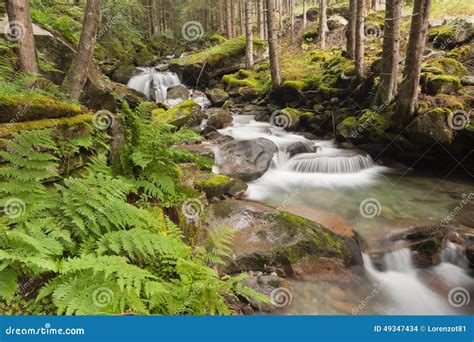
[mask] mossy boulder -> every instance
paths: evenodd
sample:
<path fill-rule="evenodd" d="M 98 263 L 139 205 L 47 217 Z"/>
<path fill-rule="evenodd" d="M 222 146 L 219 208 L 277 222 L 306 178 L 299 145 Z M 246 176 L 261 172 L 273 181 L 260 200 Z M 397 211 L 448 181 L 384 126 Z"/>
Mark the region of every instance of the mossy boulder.
<path fill-rule="evenodd" d="M 111 77 L 112 80 L 119 83 L 126 84 L 127 84 L 132 77 L 137 75 L 141 73 L 139 69 L 132 65 L 121 65 L 114 71 Z"/>
<path fill-rule="evenodd" d="M 359 246 L 354 234 L 344 235 L 337 234 L 320 224 L 286 212 L 273 209 L 256 203 L 234 200 L 227 200 L 212 204 L 207 210 L 207 224 L 211 227 L 227 226 L 235 230 L 234 244 L 232 248 L 233 257 L 226 271 L 233 273 L 244 271 L 265 271 L 269 268 L 277 269 L 290 276 L 294 273 L 293 267 L 304 258 L 308 256 L 314 256 L 317 263 L 317 258 L 331 258 L 341 260 L 346 267 L 361 263 L 361 254 Z"/>
<path fill-rule="evenodd" d="M 354 138 L 356 138 L 358 134 L 357 128 L 357 124 L 358 122 L 356 117 L 349 117 L 345 119 L 337 126 L 337 134 L 341 137 L 345 139 Z"/>
<path fill-rule="evenodd" d="M 206 94 L 214 105 L 221 105 L 225 103 L 230 97 L 230 96 L 225 90 L 218 88 L 212 88 L 214 89 L 206 90 Z"/>
<path fill-rule="evenodd" d="M 203 114 L 200 106 L 193 100 L 187 100 L 167 110 L 162 108 L 156 109 L 152 111 L 152 120 L 153 124 L 161 124 L 165 123 L 173 125 L 178 128 L 187 127 L 193 127 L 197 126 L 201 123 L 203 118 Z"/>
<path fill-rule="evenodd" d="M 30 96 L 0 94 L 0 123 L 15 122 L 20 122 L 44 119 L 58 118 L 75 116 L 83 113 L 83 110 L 80 105 L 72 103 L 60 101 L 52 98 L 38 95 Z"/>
<path fill-rule="evenodd" d="M 362 113 L 357 122 L 356 129 L 359 133 L 373 142 L 377 142 L 385 140 L 385 131 L 389 128 L 390 124 L 390 120 L 393 114 L 392 112 L 381 112 L 371 109 L 365 109 Z"/>
<path fill-rule="evenodd" d="M 456 94 L 461 87 L 461 82 L 459 77 L 447 75 L 431 75 L 427 77 L 426 84 L 426 93 L 433 96 L 439 93 L 448 94 Z"/>
<path fill-rule="evenodd" d="M 206 128 L 214 130 L 216 130 L 224 128 L 231 124 L 233 120 L 232 116 L 229 110 L 224 109 L 220 109 L 214 112 L 211 111 L 211 114 L 206 125 Z"/>
<path fill-rule="evenodd" d="M 193 188 L 198 191 L 205 192 L 207 199 L 211 200 L 219 197 L 219 199 L 231 196 L 238 196 L 244 193 L 247 189 L 247 184 L 239 179 L 233 178 L 223 175 L 212 173 L 211 171 L 199 170 L 194 164 L 182 164 L 181 168 L 183 171 L 182 177 L 183 183 Z"/>
<path fill-rule="evenodd" d="M 309 29 L 303 33 L 303 37 L 306 42 L 311 42 L 316 41 L 319 35 L 319 32 L 317 28 L 313 28 Z"/>
<path fill-rule="evenodd" d="M 270 83 L 269 74 L 268 70 L 257 71 L 253 70 L 249 70 L 241 69 L 237 73 L 225 75 L 222 80 L 227 86 L 227 90 L 232 91 L 237 91 L 238 94 L 240 94 L 241 90 L 246 89 L 247 94 L 250 90 L 252 94 L 256 96 L 262 94 L 270 89 Z"/>
<path fill-rule="evenodd" d="M 454 132 L 448 125 L 448 121 L 451 111 L 445 108 L 436 108 L 424 114 L 417 116 L 409 125 L 406 129 L 404 134 L 411 140 L 416 143 L 420 144 L 423 146 L 429 146 L 436 142 L 439 142 L 448 145 L 454 141 Z"/>
<path fill-rule="evenodd" d="M 281 110 L 279 114 L 273 116 L 276 125 L 284 128 L 289 131 L 298 129 L 300 127 L 309 122 L 313 115 L 311 112 L 305 112 L 301 110 L 294 108 L 288 107 Z M 281 121 L 281 125 L 279 124 Z"/>
<path fill-rule="evenodd" d="M 469 41 L 474 35 L 474 26 L 472 20 L 461 18 L 456 18 L 455 20 L 451 21 L 446 24 L 439 27 L 436 27 L 431 30 L 428 35 L 428 39 L 433 42 L 433 46 L 437 48 L 446 49 L 451 49 L 462 43 Z"/>
<path fill-rule="evenodd" d="M 152 65 L 156 59 L 154 55 L 147 49 L 145 48 L 140 51 L 135 55 L 134 60 L 136 64 L 136 65 L 140 66 L 144 66 L 144 67 Z"/>
<path fill-rule="evenodd" d="M 246 46 L 245 37 L 240 37 L 233 39 L 225 40 L 221 43 L 199 52 L 187 55 L 171 61 L 170 69 L 180 75 L 183 80 L 191 85 L 195 86 L 198 81 L 203 84 L 207 84 L 210 80 L 221 77 L 224 75 L 233 73 L 245 67 L 245 48 Z M 254 60 L 257 62 L 263 59 L 267 44 L 265 41 L 254 39 Z"/>

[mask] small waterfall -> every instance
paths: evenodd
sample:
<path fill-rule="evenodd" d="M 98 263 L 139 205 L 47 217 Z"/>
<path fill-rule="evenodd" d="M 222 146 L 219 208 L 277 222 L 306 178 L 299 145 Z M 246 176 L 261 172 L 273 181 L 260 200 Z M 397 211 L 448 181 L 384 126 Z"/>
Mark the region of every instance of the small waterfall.
<path fill-rule="evenodd" d="M 388 314 L 428 314 L 445 315 L 453 312 L 446 299 L 429 289 L 417 276 L 417 272 L 412 263 L 410 249 L 402 249 L 394 252 L 388 253 L 384 256 L 384 263 L 387 269 L 386 271 L 379 271 L 374 265 L 371 259 L 367 254 L 363 254 L 364 265 L 366 272 L 371 279 L 376 281 L 382 289 L 380 300 L 386 302 L 383 306 L 386 310 L 389 310 Z"/>
<path fill-rule="evenodd" d="M 336 156 L 332 157 L 321 156 L 317 153 L 312 153 L 310 154 L 305 154 L 294 157 L 287 163 L 286 168 L 293 171 L 300 173 L 356 173 L 369 168 L 374 165 L 372 158 L 370 156 L 358 155 L 350 157 L 340 157 Z"/>
<path fill-rule="evenodd" d="M 142 68 L 143 72 L 142 74 L 132 77 L 129 81 L 127 85 L 128 88 L 134 89 L 146 95 L 148 99 L 154 100 L 157 102 L 165 102 L 167 95 L 167 90 L 171 87 L 181 84 L 180 80 L 176 73 L 170 72 L 159 72 L 152 68 Z"/>

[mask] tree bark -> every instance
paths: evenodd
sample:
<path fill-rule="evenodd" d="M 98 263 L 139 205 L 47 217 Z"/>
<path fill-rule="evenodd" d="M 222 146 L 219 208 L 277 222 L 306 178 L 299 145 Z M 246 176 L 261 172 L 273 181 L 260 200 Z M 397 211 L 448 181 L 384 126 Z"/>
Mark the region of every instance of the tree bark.
<path fill-rule="evenodd" d="M 289 5 L 290 15 L 291 33 L 291 41 L 293 44 L 295 37 L 295 18 L 294 9 L 295 5 L 294 0 L 290 0 Z"/>
<path fill-rule="evenodd" d="M 303 0 L 303 29 L 306 30 L 307 26 L 307 0 Z"/>
<path fill-rule="evenodd" d="M 227 37 L 230 39 L 234 38 L 233 33 L 233 28 L 232 9 L 231 11 L 232 4 L 231 0 L 225 0 L 225 5 L 226 21 L 226 25 Z"/>
<path fill-rule="evenodd" d="M 6 8 L 9 20 L 10 30 L 8 34 L 8 39 L 18 42 L 18 48 L 16 48 L 18 56 L 20 70 L 25 73 L 38 73 L 39 71 L 35 51 L 35 41 L 33 32 L 33 28 L 29 11 L 28 0 L 6 0 Z"/>
<path fill-rule="evenodd" d="M 88 0 L 86 5 L 83 25 L 79 44 L 77 53 L 63 82 L 63 91 L 73 99 L 79 99 L 87 78 L 88 71 L 91 64 L 96 42 L 96 38 L 100 19 L 101 0 Z"/>
<path fill-rule="evenodd" d="M 354 53 L 355 63 L 355 71 L 356 77 L 359 83 L 364 79 L 365 75 L 364 51 L 365 29 L 365 0 L 357 0 L 356 30 L 355 31 L 355 49 Z"/>
<path fill-rule="evenodd" d="M 275 15 L 274 10 L 274 0 L 266 0 L 267 18 L 268 36 L 269 48 L 271 71 L 272 81 L 272 85 L 274 89 L 279 89 L 282 83 L 280 65 L 279 55 L 278 48 L 278 37 L 275 31 L 275 27 L 274 18 Z"/>
<path fill-rule="evenodd" d="M 259 37 L 261 40 L 265 39 L 265 23 L 264 4 L 264 0 L 258 0 L 258 19 Z"/>
<path fill-rule="evenodd" d="M 397 88 L 397 79 L 399 58 L 400 40 L 401 38 L 400 33 L 402 9 L 402 0 L 386 0 L 386 7 L 382 58 L 380 82 L 375 99 L 375 105 L 387 105 L 391 103 L 396 94 Z"/>
<path fill-rule="evenodd" d="M 347 40 L 346 47 L 346 51 L 348 55 L 349 55 L 351 59 L 354 59 L 355 49 L 356 22 L 357 10 L 357 0 L 350 0 L 349 3 L 349 20 L 346 33 Z"/>
<path fill-rule="evenodd" d="M 320 45 L 321 49 L 325 49 L 326 47 L 326 36 L 328 28 L 327 27 L 327 0 L 320 0 L 320 23 L 319 27 L 320 37 Z"/>
<path fill-rule="evenodd" d="M 397 100 L 396 112 L 397 116 L 398 128 L 402 128 L 412 120 L 415 109 L 415 106 L 418 95 L 418 88 L 420 77 L 422 59 L 426 44 L 426 39 L 429 21 L 429 15 L 431 4 L 431 0 L 415 0 L 408 43 L 402 82 Z"/>
<path fill-rule="evenodd" d="M 253 34 L 252 11 L 252 4 L 251 0 L 245 0 L 245 23 L 246 45 L 246 68 L 252 68 L 254 63 L 253 54 Z"/>

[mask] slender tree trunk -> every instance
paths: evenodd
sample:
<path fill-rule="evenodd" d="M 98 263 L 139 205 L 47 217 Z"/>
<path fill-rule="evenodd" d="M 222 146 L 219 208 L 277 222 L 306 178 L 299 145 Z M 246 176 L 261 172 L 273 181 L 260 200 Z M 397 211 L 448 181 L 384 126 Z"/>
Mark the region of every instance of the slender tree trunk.
<path fill-rule="evenodd" d="M 252 4 L 251 0 L 245 0 L 245 20 L 246 48 L 246 68 L 252 68 L 254 63 L 253 54 L 253 34 L 252 11 Z"/>
<path fill-rule="evenodd" d="M 258 0 L 258 18 L 259 38 L 261 39 L 265 39 L 265 23 L 264 4 L 264 0 Z"/>
<path fill-rule="evenodd" d="M 226 20 L 226 29 L 228 38 L 230 39 L 234 38 L 233 33 L 232 11 L 231 8 L 233 6 L 231 0 L 225 0 L 225 4 Z"/>
<path fill-rule="evenodd" d="M 307 0 L 303 0 L 303 29 L 306 30 L 307 26 Z"/>
<path fill-rule="evenodd" d="M 91 64 L 96 42 L 96 37 L 100 20 L 100 16 L 101 0 L 88 0 L 86 5 L 83 25 L 79 44 L 77 53 L 63 82 L 63 91 L 73 99 L 79 99 L 87 78 L 88 71 Z"/>
<path fill-rule="evenodd" d="M 33 28 L 29 11 L 28 0 L 6 0 L 6 7 L 9 19 L 10 30 L 7 34 L 8 39 L 15 40 L 18 44 L 17 52 L 19 60 L 19 67 L 22 72 L 29 73 L 38 73 L 38 68 L 35 51 L 35 41 L 33 32 Z"/>
<path fill-rule="evenodd" d="M 291 32 L 291 41 L 293 44 L 295 37 L 295 16 L 294 12 L 295 2 L 294 0 L 290 0 L 289 5 L 290 14 Z"/>
<path fill-rule="evenodd" d="M 410 122 L 414 114 L 416 101 L 418 96 L 418 88 L 419 84 L 422 60 L 426 44 L 426 39 L 429 21 L 429 15 L 431 4 L 431 0 L 415 0 L 414 5 L 408 44 L 403 75 L 403 79 L 397 101 L 396 111 L 399 128 L 401 128 Z"/>
<path fill-rule="evenodd" d="M 375 105 L 386 105 L 390 104 L 396 94 L 397 88 L 397 79 L 399 58 L 400 40 L 401 38 L 400 33 L 402 5 L 402 0 L 386 0 L 386 7 L 382 58 L 380 82 L 375 99 Z"/>
<path fill-rule="evenodd" d="M 321 49 L 325 49 L 326 47 L 326 36 L 328 28 L 327 27 L 327 0 L 320 0 L 320 23 L 319 27 L 320 37 L 320 45 Z"/>
<path fill-rule="evenodd" d="M 275 14 L 274 9 L 274 0 L 266 0 L 267 18 L 268 35 L 269 49 L 271 70 L 272 82 L 273 88 L 276 89 L 280 88 L 282 82 L 281 75 L 279 55 L 278 48 L 278 37 L 275 31 L 275 22 L 274 18 Z"/>
<path fill-rule="evenodd" d="M 246 28 L 245 25 L 245 4 L 246 0 L 240 0 L 239 3 L 240 22 L 240 25 L 241 35 L 245 35 Z"/>
<path fill-rule="evenodd" d="M 364 50 L 365 30 L 365 0 L 357 0 L 356 30 L 355 31 L 355 49 L 354 53 L 355 63 L 355 73 L 358 81 L 361 83 L 365 76 Z"/>
<path fill-rule="evenodd" d="M 346 33 L 347 40 L 346 47 L 346 51 L 349 56 L 353 59 L 354 59 L 355 51 L 355 42 L 356 28 L 357 6 L 357 0 L 350 0 L 349 3 L 349 20 Z"/>

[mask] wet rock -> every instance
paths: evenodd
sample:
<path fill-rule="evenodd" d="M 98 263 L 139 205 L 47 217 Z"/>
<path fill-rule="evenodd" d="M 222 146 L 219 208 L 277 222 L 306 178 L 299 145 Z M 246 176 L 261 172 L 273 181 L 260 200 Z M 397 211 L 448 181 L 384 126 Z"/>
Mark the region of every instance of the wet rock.
<path fill-rule="evenodd" d="M 231 141 L 221 146 L 220 153 L 220 157 L 218 163 L 221 167 L 220 172 L 225 175 L 234 176 L 240 178 L 245 181 L 251 181 L 259 178 L 267 171 L 270 166 L 274 153 L 276 153 L 278 149 L 274 143 L 267 139 L 261 138 L 255 140 Z"/>
<path fill-rule="evenodd" d="M 111 77 L 112 80 L 119 83 L 123 84 L 127 84 L 131 78 L 141 73 L 141 70 L 132 65 L 121 65 L 114 71 Z"/>
<path fill-rule="evenodd" d="M 167 94 L 167 100 L 174 100 L 178 99 L 187 100 L 190 98 L 190 93 L 187 87 L 183 85 L 180 84 L 172 87 L 168 89 Z"/>
<path fill-rule="evenodd" d="M 313 153 L 317 151 L 318 147 L 308 143 L 301 142 L 297 142 L 292 144 L 286 148 L 286 152 L 288 153 L 290 158 L 298 154 L 307 153 Z"/>
<path fill-rule="evenodd" d="M 214 112 L 211 112 L 210 115 L 209 119 L 207 123 L 206 128 L 208 127 L 216 130 L 224 128 L 228 126 L 232 123 L 233 119 L 231 114 L 229 110 L 221 109 Z"/>
<path fill-rule="evenodd" d="M 274 294 L 278 291 L 282 291 L 282 289 L 286 289 L 287 293 L 291 293 L 288 282 L 286 280 L 274 275 L 254 275 L 252 274 L 243 281 L 243 285 L 247 286 L 251 288 L 257 292 L 269 298 Z M 271 303 L 266 303 L 258 301 L 254 299 L 250 299 L 250 305 L 257 310 L 266 312 L 270 313 L 277 309 L 277 307 Z M 288 299 L 288 304 L 290 304 L 290 299 Z"/>
<path fill-rule="evenodd" d="M 218 88 L 214 88 L 210 90 L 206 90 L 206 94 L 214 105 L 221 105 L 225 103 L 230 97 L 230 96 L 225 90 Z"/>
<path fill-rule="evenodd" d="M 295 215 L 270 208 L 257 203 L 234 200 L 227 200 L 212 204 L 207 209 L 207 223 L 210 227 L 223 226 L 229 227 L 235 230 L 232 258 L 226 270 L 230 273 L 237 273 L 241 271 L 266 271 L 271 267 L 282 270 L 286 274 L 291 276 L 297 271 L 300 275 L 310 268 L 305 267 L 305 257 L 320 258 L 329 258 L 335 260 L 340 260 L 341 265 L 348 266 L 357 264 L 361 262 L 361 252 L 356 238 L 337 234 L 322 225 Z"/>

